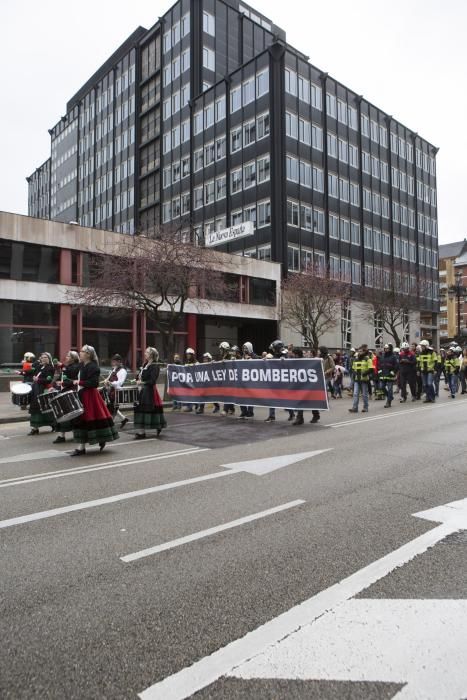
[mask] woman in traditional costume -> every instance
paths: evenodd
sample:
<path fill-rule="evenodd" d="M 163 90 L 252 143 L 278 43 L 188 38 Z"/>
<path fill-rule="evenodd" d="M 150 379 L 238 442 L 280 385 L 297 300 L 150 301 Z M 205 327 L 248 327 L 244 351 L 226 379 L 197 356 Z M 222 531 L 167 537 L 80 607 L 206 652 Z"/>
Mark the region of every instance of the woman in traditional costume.
<path fill-rule="evenodd" d="M 102 452 L 107 442 L 115 440 L 119 437 L 112 418 L 97 388 L 99 384 L 100 369 L 98 364 L 98 360 L 94 347 L 85 344 L 80 351 L 80 367 L 78 379 L 74 380 L 74 385 L 78 387 L 78 395 L 83 406 L 84 412 L 79 418 L 74 420 L 73 436 L 75 442 L 79 443 L 78 448 L 73 451 L 70 456 L 84 455 L 86 451 L 85 446 L 87 442 L 91 445 L 98 444 Z"/>
<path fill-rule="evenodd" d="M 145 362 L 138 376 L 137 385 L 141 388 L 138 401 L 134 409 L 134 423 L 136 431 L 135 439 L 144 439 L 146 436 L 146 429 L 157 431 L 158 436 L 162 429 L 166 427 L 166 421 L 163 412 L 163 405 L 156 385 L 159 374 L 159 368 L 158 364 L 159 354 L 156 348 L 148 347 L 145 352 Z"/>
<path fill-rule="evenodd" d="M 35 372 L 32 384 L 32 393 L 31 402 L 29 408 L 31 429 L 28 435 L 39 435 L 39 427 L 48 426 L 52 427 L 52 432 L 55 428 L 55 420 L 52 413 L 42 413 L 38 400 L 39 396 L 51 388 L 53 379 L 54 371 L 51 354 L 44 352 L 40 354 L 38 366 L 35 366 Z"/>
<path fill-rule="evenodd" d="M 72 390 L 77 390 L 74 383 L 78 378 L 80 367 L 79 354 L 75 351 L 70 350 L 66 355 L 59 384 L 61 393 Z M 53 442 L 56 443 L 62 443 L 66 441 L 65 433 L 73 431 L 74 421 L 61 421 L 58 425 L 59 434 Z"/>

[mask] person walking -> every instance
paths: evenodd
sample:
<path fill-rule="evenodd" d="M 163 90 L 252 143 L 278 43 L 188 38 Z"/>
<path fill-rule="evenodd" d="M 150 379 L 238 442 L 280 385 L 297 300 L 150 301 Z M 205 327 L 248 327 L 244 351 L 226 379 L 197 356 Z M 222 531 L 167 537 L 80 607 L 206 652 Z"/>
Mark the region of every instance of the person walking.
<path fill-rule="evenodd" d="M 153 347 L 148 347 L 145 351 L 145 361 L 138 376 L 137 385 L 140 389 L 137 403 L 134 408 L 134 425 L 136 430 L 135 439 L 138 440 L 146 438 L 146 429 L 157 430 L 157 437 L 167 425 L 164 415 L 162 402 L 157 387 L 157 381 L 160 371 L 158 363 L 159 357 L 159 353 L 157 349 Z"/>
<path fill-rule="evenodd" d="M 113 419 L 98 390 L 100 373 L 97 354 L 93 346 L 84 344 L 80 352 L 80 365 L 78 378 L 72 382 L 77 387 L 78 395 L 84 410 L 83 414 L 75 420 L 73 430 L 73 437 L 78 446 L 71 454 L 71 456 L 80 456 L 86 453 L 86 443 L 91 445 L 98 444 L 101 452 L 107 443 L 118 439 L 119 435 L 114 425 Z"/>
<path fill-rule="evenodd" d="M 107 389 L 109 393 L 109 410 L 113 418 L 118 416 L 121 422 L 120 425 L 120 429 L 123 429 L 128 422 L 128 418 L 119 410 L 119 406 L 117 402 L 117 389 L 122 387 L 128 375 L 127 369 L 123 365 L 123 359 L 119 354 L 115 354 L 111 359 L 111 363 L 112 369 L 108 376 L 104 381 L 104 385 Z"/>
<path fill-rule="evenodd" d="M 70 350 L 65 357 L 60 383 L 60 392 L 64 392 L 76 389 L 74 383 L 78 378 L 80 367 L 79 354 L 75 351 Z M 52 443 L 62 443 L 66 441 L 66 433 L 73 431 L 73 421 L 63 421 L 57 424 L 57 429 L 60 433 Z"/>
<path fill-rule="evenodd" d="M 400 390 L 401 394 L 400 403 L 405 403 L 407 400 L 407 385 L 409 386 L 411 394 L 412 402 L 416 401 L 416 395 L 417 391 L 416 384 L 416 358 L 415 353 L 411 350 L 408 342 L 403 342 L 401 346 L 401 351 L 399 357 L 399 372 Z"/>
<path fill-rule="evenodd" d="M 32 436 L 39 435 L 39 427 L 50 426 L 52 429 L 52 433 L 55 429 L 55 420 L 52 413 L 42 413 L 39 402 L 38 397 L 51 388 L 53 380 L 54 372 L 51 355 L 47 352 L 43 352 L 39 357 L 38 365 L 34 365 L 35 373 L 33 377 L 31 402 L 29 406 L 30 420 L 30 431 L 28 435 Z"/>
<path fill-rule="evenodd" d="M 430 345 L 428 340 L 422 340 L 420 344 L 421 348 L 421 351 L 417 359 L 417 368 L 422 380 L 422 385 L 425 396 L 424 403 L 435 403 L 435 398 L 434 375 L 438 360 L 438 355 Z"/>
<path fill-rule="evenodd" d="M 386 398 L 385 408 L 390 408 L 393 400 L 393 389 L 394 383 L 398 369 L 398 358 L 394 352 L 392 344 L 384 344 L 383 352 L 379 360 L 379 368 L 378 372 L 379 376 L 380 384 Z"/>
<path fill-rule="evenodd" d="M 362 412 L 368 412 L 368 384 L 371 378 L 373 371 L 373 358 L 365 343 L 358 350 L 352 364 L 352 371 L 354 387 L 353 400 L 352 408 L 348 409 L 352 413 L 358 413 L 359 399 L 360 393 L 362 394 L 363 404 Z"/>
<path fill-rule="evenodd" d="M 444 369 L 448 382 L 451 398 L 454 399 L 458 390 L 459 376 L 461 366 L 461 362 L 456 353 L 456 348 L 450 347 L 447 352 L 444 361 Z"/>

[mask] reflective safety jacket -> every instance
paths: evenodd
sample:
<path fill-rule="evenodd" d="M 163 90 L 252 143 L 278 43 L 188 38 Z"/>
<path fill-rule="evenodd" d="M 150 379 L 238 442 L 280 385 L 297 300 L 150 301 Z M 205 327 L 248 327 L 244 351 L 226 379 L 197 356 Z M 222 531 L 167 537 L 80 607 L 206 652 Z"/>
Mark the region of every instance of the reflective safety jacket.
<path fill-rule="evenodd" d="M 369 377 L 373 372 L 373 360 L 372 356 L 366 355 L 362 356 L 358 355 L 353 359 L 352 366 L 352 372 L 354 381 L 368 381 Z"/>
<path fill-rule="evenodd" d="M 446 373 L 450 375 L 456 373 L 456 374 L 460 371 L 461 363 L 460 359 L 454 356 L 451 357 L 447 356 L 444 362 L 444 368 Z"/>
<path fill-rule="evenodd" d="M 432 373 L 435 369 L 438 362 L 438 355 L 433 349 L 427 348 L 427 350 L 420 353 L 417 357 L 417 369 L 423 373 Z"/>

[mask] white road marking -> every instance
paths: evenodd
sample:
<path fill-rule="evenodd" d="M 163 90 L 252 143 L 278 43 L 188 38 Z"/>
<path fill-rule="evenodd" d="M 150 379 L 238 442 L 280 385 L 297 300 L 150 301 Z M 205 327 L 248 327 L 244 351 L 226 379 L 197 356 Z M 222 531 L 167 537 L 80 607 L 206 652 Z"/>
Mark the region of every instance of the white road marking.
<path fill-rule="evenodd" d="M 2 529 L 16 525 L 48 518 L 71 512 L 78 511 L 145 495 L 164 491 L 209 480 L 232 475 L 241 471 L 237 464 L 237 468 L 202 476 L 147 488 L 135 491 L 62 507 L 0 521 L 0 529 Z M 124 466 L 129 463 L 134 464 L 155 460 L 159 456 L 152 456 L 133 460 L 124 460 L 125 464 L 119 464 L 114 466 Z M 267 469 L 263 463 L 257 474 L 259 476 L 279 468 L 271 457 L 271 470 Z M 253 461 L 241 463 L 246 467 L 242 470 L 247 472 L 249 464 L 252 470 L 255 465 L 266 460 L 251 460 Z M 84 467 L 80 471 L 87 472 L 111 467 L 108 463 L 99 467 L 93 466 L 88 468 Z M 309 453 L 299 453 L 300 461 L 309 456 L 315 456 L 324 451 L 314 451 Z M 294 455 L 288 455 L 281 466 L 286 466 L 297 459 L 289 459 Z M 2 486 L 21 485 L 28 482 L 23 480 Z M 58 474 L 52 473 L 41 478 L 54 478 Z M 208 451 L 208 448 L 193 450 L 193 453 Z M 40 479 L 37 477 L 32 477 L 29 482 Z M 61 477 L 68 474 L 61 472 Z M 180 455 L 184 456 L 186 452 Z"/>
<path fill-rule="evenodd" d="M 124 459 L 116 461 L 71 468 L 24 476 L 17 477 L 13 477 L 0 481 L 0 489 L 15 486 L 51 479 L 104 470 L 127 466 L 135 466 L 162 459 L 168 459 L 172 457 L 179 457 L 196 453 L 208 451 L 208 448 L 187 448 L 183 449 L 137 457 Z M 67 453 L 61 453 L 62 455 Z"/>
<path fill-rule="evenodd" d="M 296 500 L 260 512 L 239 518 L 235 520 L 194 533 L 165 543 L 141 550 L 131 554 L 119 558 L 124 562 L 127 563 L 171 549 L 181 546 L 185 544 L 211 536 L 223 531 L 237 527 L 295 507 L 304 504 L 305 500 Z"/>
<path fill-rule="evenodd" d="M 354 418 L 334 423 L 328 423 L 323 427 L 330 427 L 337 428 L 355 424 L 369 422 L 404 415 L 411 413 L 441 409 L 448 407 L 461 406 L 465 406 L 465 404 L 459 403 L 441 403 L 439 404 L 431 404 L 430 407 L 427 406 L 410 409 L 409 408 L 396 411 L 392 410 L 381 414 L 367 416 L 359 418 Z"/>
<path fill-rule="evenodd" d="M 236 471 L 246 472 L 260 476 L 309 458 L 314 457 L 326 452 L 332 451 L 333 448 L 318 450 L 301 453 L 291 454 L 241 462 L 224 464 L 220 465 L 226 468 Z"/>
<path fill-rule="evenodd" d="M 138 490 L 131 492 L 123 493 L 112 496 L 53 509 L 16 517 L 0 521 L 0 530 L 17 525 L 45 519 L 72 512 L 79 511 L 100 506 L 118 502 L 146 495 L 170 490 L 181 487 L 232 475 L 236 472 L 224 471 L 179 481 Z"/>
<path fill-rule="evenodd" d="M 5 464 L 17 462 L 41 460 L 46 459 L 54 458 L 63 456 L 63 452 L 59 450 L 50 449 L 52 450 L 48 450 L 40 452 L 27 453 L 15 456 L 3 458 L 0 459 L 0 464 Z"/>
<path fill-rule="evenodd" d="M 393 697 L 415 700 L 460 700 L 467 693 L 466 635 L 467 613 L 467 600 L 354 599 L 337 606 L 312 623 L 303 627 L 228 674 L 241 679 L 269 678 L 338 681 L 402 683 L 405 687 Z"/>
<path fill-rule="evenodd" d="M 422 512 L 422 517 L 427 518 L 431 517 L 437 522 L 442 515 L 443 523 L 323 591 L 227 645 L 207 657 L 151 686 L 139 694 L 140 700 L 183 700 L 218 680 L 222 676 L 232 674 L 236 668 L 264 652 L 273 645 L 307 625 L 314 623 L 318 618 L 344 603 L 387 575 L 395 569 L 411 561 L 414 557 L 423 553 L 450 534 L 467 527 L 467 498 L 440 508 Z"/>

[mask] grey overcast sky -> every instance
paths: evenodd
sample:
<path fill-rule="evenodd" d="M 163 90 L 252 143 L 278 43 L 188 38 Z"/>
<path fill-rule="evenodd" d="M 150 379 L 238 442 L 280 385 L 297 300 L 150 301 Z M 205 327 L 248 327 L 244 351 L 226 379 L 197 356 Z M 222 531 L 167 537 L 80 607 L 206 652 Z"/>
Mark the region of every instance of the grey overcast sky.
<path fill-rule="evenodd" d="M 439 229 L 440 244 L 467 238 L 467 127 L 467 0 L 328 0 L 322 3 L 315 0 L 251 0 L 250 4 L 286 31 L 288 42 L 310 57 L 310 61 L 417 132 L 440 149 L 437 158 Z M 1 97 L 0 138 L 0 210 L 26 214 L 27 210 L 27 176 L 50 155 L 50 139 L 47 131 L 65 112 L 66 102 L 139 24 L 149 29 L 174 3 L 149 0 L 82 0 L 73 3 L 60 0 L 0 0 L 0 93 Z"/>

